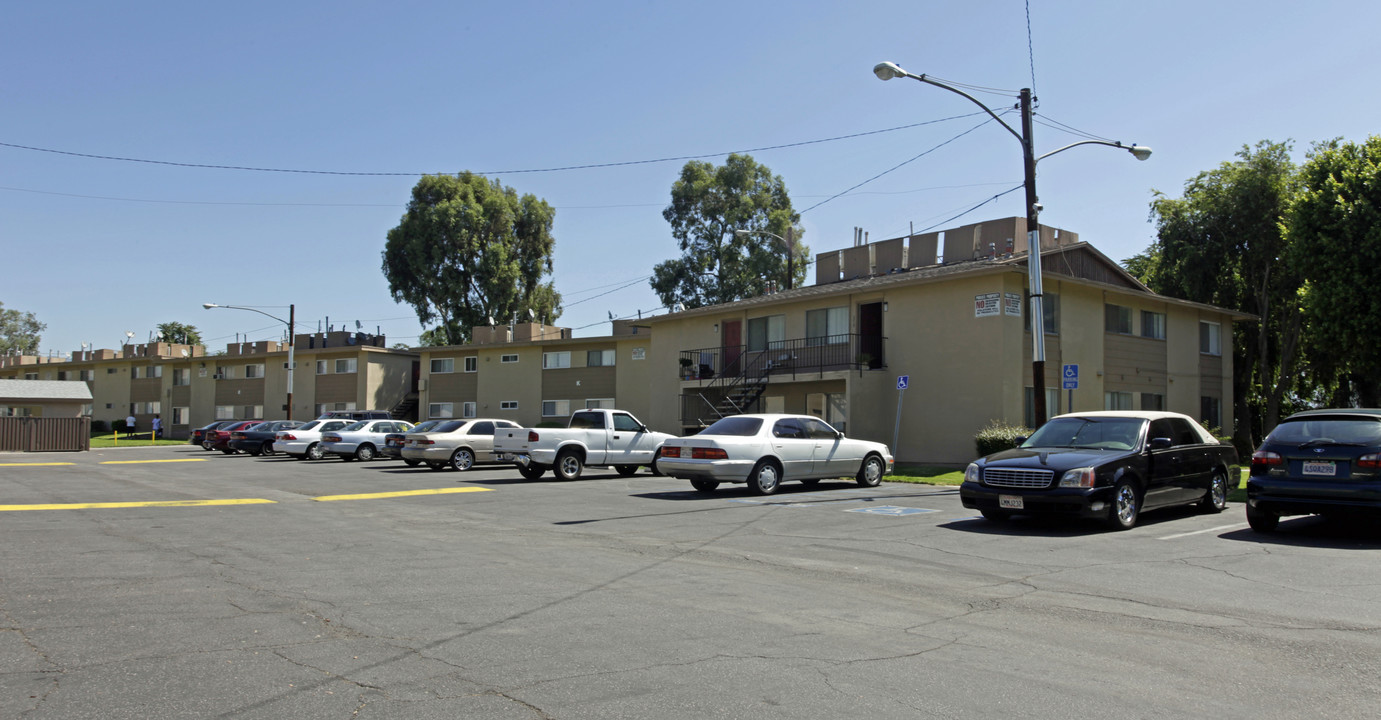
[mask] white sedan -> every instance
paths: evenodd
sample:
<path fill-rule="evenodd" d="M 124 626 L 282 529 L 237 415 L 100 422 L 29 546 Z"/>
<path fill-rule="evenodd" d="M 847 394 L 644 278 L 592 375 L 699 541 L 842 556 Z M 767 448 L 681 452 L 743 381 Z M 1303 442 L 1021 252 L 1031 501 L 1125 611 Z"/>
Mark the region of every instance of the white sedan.
<path fill-rule="evenodd" d="M 277 432 L 273 446 L 274 452 L 281 453 L 299 459 L 320 460 L 325 456 L 320 446 L 322 433 L 341 429 L 354 422 L 348 419 L 316 419 L 296 428 Z"/>
<path fill-rule="evenodd" d="M 414 425 L 404 420 L 359 420 L 340 429 L 323 433 L 320 446 L 322 453 L 339 455 L 345 461 L 358 459 L 364 461 L 372 460 L 379 456 L 379 448 L 384 445 L 387 435 L 391 433 L 405 433 L 411 430 Z"/>
<path fill-rule="evenodd" d="M 496 428 L 519 429 L 519 425 L 508 420 L 476 418 L 447 420 L 423 433 L 408 433 L 400 453 L 405 460 L 422 462 L 437 471 L 449 466 L 459 471 L 469 470 L 474 464 L 497 462 L 492 448 Z"/>
<path fill-rule="evenodd" d="M 810 486 L 822 479 L 853 477 L 860 486 L 874 487 L 892 470 L 894 458 L 885 444 L 848 438 L 827 423 L 811 415 L 750 414 L 725 417 L 696 435 L 669 440 L 664 443 L 656 463 L 659 471 L 670 476 L 690 480 L 693 487 L 702 492 L 711 492 L 721 483 L 747 483 L 752 492 L 763 495 L 774 493 L 783 480 L 796 480 Z"/>

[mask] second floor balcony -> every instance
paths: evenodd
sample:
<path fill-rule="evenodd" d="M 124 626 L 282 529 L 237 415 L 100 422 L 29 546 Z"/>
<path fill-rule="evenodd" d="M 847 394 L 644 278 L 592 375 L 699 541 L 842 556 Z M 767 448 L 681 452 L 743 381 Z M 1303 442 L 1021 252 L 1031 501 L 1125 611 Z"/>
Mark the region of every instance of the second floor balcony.
<path fill-rule="evenodd" d="M 680 379 L 684 381 L 711 381 L 735 378 L 794 378 L 799 375 L 818 375 L 831 371 L 880 369 L 885 367 L 884 336 L 851 333 L 765 342 L 762 347 L 739 345 L 684 350 L 679 353 Z"/>

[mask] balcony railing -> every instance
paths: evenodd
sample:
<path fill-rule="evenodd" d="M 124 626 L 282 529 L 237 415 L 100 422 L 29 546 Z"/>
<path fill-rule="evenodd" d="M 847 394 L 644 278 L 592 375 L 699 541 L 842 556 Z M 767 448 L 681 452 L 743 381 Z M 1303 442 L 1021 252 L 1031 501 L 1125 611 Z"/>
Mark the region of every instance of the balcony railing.
<path fill-rule="evenodd" d="M 724 346 L 680 351 L 681 380 L 711 380 L 736 377 L 757 378 L 764 375 L 794 377 L 799 374 L 819 374 L 827 371 L 877 369 L 884 367 L 883 346 L 884 337 L 854 333 L 768 342 L 762 349 L 750 349 L 748 345 Z"/>

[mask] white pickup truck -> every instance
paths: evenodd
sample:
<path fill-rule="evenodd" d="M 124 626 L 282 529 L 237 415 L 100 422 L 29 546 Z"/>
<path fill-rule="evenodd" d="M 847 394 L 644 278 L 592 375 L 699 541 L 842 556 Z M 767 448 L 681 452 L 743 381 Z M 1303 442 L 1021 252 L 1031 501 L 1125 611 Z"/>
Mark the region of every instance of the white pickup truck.
<path fill-rule="evenodd" d="M 663 443 L 675 435 L 651 431 L 629 412 L 607 409 L 593 409 L 573 412 L 566 428 L 542 428 L 496 429 L 493 450 L 498 460 L 514 463 L 526 479 L 537 479 L 550 467 L 561 480 L 573 480 L 579 477 L 584 467 L 613 467 L 622 476 L 631 476 L 642 466 L 648 466 L 656 474 L 655 458 Z"/>

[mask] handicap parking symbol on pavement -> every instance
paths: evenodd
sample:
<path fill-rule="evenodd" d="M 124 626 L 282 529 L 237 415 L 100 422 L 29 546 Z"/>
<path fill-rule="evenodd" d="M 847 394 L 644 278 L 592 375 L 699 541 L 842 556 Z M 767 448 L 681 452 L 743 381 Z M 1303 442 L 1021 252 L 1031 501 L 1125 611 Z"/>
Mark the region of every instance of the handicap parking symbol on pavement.
<path fill-rule="evenodd" d="M 847 512 L 854 512 L 893 516 L 903 516 L 938 512 L 938 510 L 932 509 L 916 508 L 886 505 L 886 506 L 869 507 L 848 509 Z"/>

